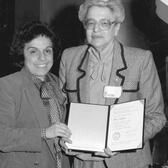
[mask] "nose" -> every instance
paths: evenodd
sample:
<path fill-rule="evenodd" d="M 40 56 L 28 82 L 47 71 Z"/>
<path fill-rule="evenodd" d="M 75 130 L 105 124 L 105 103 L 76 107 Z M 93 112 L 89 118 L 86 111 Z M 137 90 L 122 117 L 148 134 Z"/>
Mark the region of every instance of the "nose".
<path fill-rule="evenodd" d="M 39 59 L 43 61 L 46 59 L 45 54 L 42 52 L 40 52 L 39 55 Z"/>
<path fill-rule="evenodd" d="M 100 31 L 100 27 L 98 22 L 97 24 L 94 25 L 93 31 L 96 32 Z"/>

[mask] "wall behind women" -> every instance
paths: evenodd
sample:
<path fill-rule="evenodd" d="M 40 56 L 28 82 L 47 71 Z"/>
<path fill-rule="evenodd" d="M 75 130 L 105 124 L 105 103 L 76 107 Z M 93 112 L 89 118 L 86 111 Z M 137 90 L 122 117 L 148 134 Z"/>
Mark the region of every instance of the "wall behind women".
<path fill-rule="evenodd" d="M 44 0 L 41 0 L 40 2 L 41 8 L 40 19 L 43 21 L 50 22 L 51 20 L 51 18 L 52 20 L 54 16 L 60 14 L 58 13 L 67 6 L 72 5 L 78 5 L 83 1 L 81 0 L 46 0 L 48 1 Z"/>
<path fill-rule="evenodd" d="M 76 37 L 77 36 L 83 36 L 82 32 L 81 35 L 79 31 L 80 30 L 75 30 L 75 25 L 80 27 L 76 27 L 76 29 L 80 28 L 81 25 L 77 22 L 77 11 L 79 6 L 83 1 L 83 0 L 37 0 L 28 0 L 30 1 L 24 0 L 15 0 L 15 4 L 16 8 L 15 13 L 15 17 L 16 27 L 25 21 L 30 20 L 38 19 L 45 22 L 52 23 L 55 28 L 56 28 L 58 32 L 67 34 L 63 38 L 63 40 L 67 42 L 67 40 L 73 40 L 69 44 L 65 44 L 65 47 L 76 45 L 72 36 L 73 33 L 77 33 Z M 135 1 L 133 0 L 122 0 L 126 10 L 126 18 L 124 22 L 121 27 L 120 31 L 119 36 L 118 35 L 119 40 L 128 45 L 145 48 L 147 47 L 143 34 L 134 26 L 132 21 L 132 17 L 130 13 L 130 7 L 131 1 Z M 68 33 L 72 34 L 67 38 L 68 34 Z M 82 41 L 79 38 L 77 42 L 78 42 Z"/>
<path fill-rule="evenodd" d="M 122 0 L 126 10 L 126 18 L 123 24 L 122 24 L 118 38 L 119 38 L 119 40 L 128 45 L 138 47 L 147 48 L 143 34 L 133 25 L 132 18 L 130 10 L 131 2 L 133 0 Z M 71 15 L 69 11 L 70 7 L 73 10 L 72 6 L 77 7 L 84 1 L 82 0 L 67 0 L 61 1 L 63 0 L 58 1 L 52 0 L 41 0 L 41 10 L 40 19 L 43 21 L 49 22 L 54 20 L 55 19 L 55 26 L 59 26 L 61 25 L 57 25 L 56 21 L 58 20 L 54 18 L 60 18 L 58 17 L 64 12 L 66 13 L 64 9 L 67 9 L 67 15 Z M 71 21 L 72 23 L 71 25 L 73 26 L 74 22 L 71 16 L 71 20 L 68 20 L 69 24 L 70 25 L 66 25 L 67 33 L 68 29 L 71 29 L 70 24 Z M 63 20 L 67 18 L 63 17 L 62 23 L 66 23 L 65 22 L 65 20 Z M 77 12 L 72 12 L 73 15 L 73 13 L 77 15 Z M 62 27 L 62 29 L 65 29 L 65 27 Z M 61 26 L 66 26 L 64 24 Z M 70 16 L 66 16 L 69 17 L 70 19 Z M 60 24 L 62 24 L 61 23 L 57 22 Z M 74 26 L 73 29 L 74 31 Z"/>
<path fill-rule="evenodd" d="M 22 24 L 28 21 L 35 20 L 39 20 L 40 16 L 40 9 L 41 11 L 40 6 L 41 0 L 15 0 L 15 29 L 19 27 Z"/>
<path fill-rule="evenodd" d="M 125 44 L 129 46 L 136 47 L 144 48 L 144 49 L 148 48 L 148 44 L 147 46 L 145 35 L 138 29 L 137 28 L 134 24 L 133 22 L 132 9 L 132 2 L 136 0 L 120 0 L 122 1 L 125 8 L 125 12 L 126 16 L 124 22 L 121 26 L 121 28 L 119 34 L 119 40 L 123 42 Z"/>
<path fill-rule="evenodd" d="M 11 65 L 9 61 L 10 59 L 9 54 L 9 50 L 13 34 L 14 30 L 14 1 L 8 0 L 0 0 L 0 49 L 1 53 L 0 70 L 0 77 L 8 74 L 12 72 Z M 5 66 L 6 65 L 8 66 Z"/>

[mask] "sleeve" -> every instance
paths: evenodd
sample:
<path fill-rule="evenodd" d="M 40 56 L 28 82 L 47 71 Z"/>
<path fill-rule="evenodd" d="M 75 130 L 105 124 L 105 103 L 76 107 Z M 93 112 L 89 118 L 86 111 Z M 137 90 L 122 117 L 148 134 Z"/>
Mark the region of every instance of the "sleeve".
<path fill-rule="evenodd" d="M 164 126 L 166 122 L 166 120 L 164 112 L 164 103 L 162 93 L 161 86 L 159 78 L 155 64 L 153 58 L 152 53 L 149 51 L 145 51 L 147 52 L 147 54 L 144 61 L 143 62 L 141 71 L 142 71 L 141 75 L 140 84 L 140 91 L 141 97 L 146 98 L 145 118 L 144 135 L 144 141 L 148 140 L 154 137 Z"/>
<path fill-rule="evenodd" d="M 67 96 L 65 91 L 64 88 L 66 85 L 66 68 L 67 68 L 66 64 L 66 60 L 67 54 L 66 50 L 65 50 L 62 55 L 60 63 L 59 76 L 59 84 L 61 89 L 63 93 L 63 95 L 66 99 L 66 95 Z"/>
<path fill-rule="evenodd" d="M 20 107 L 21 109 L 20 104 L 18 104 L 15 98 L 18 95 L 17 99 L 20 99 L 21 102 L 21 97 L 18 93 L 22 92 L 18 88 L 17 92 L 16 89 L 11 87 L 10 83 L 9 85 L 9 80 L 8 82 L 0 80 L 0 151 L 7 152 L 19 152 L 23 151 L 28 152 L 40 152 L 41 150 L 41 129 L 39 128 L 33 128 L 30 122 L 30 126 L 29 128 L 25 126 L 23 122 L 19 121 L 19 116 L 23 114 L 19 111 Z M 12 90 L 16 90 L 14 91 L 18 94 L 14 94 Z"/>

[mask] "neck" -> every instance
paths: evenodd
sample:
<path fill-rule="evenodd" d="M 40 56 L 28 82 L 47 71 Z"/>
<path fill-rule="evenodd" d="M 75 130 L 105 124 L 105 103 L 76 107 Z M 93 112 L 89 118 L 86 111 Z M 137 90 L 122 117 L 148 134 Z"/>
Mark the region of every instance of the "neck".
<path fill-rule="evenodd" d="M 42 81 L 45 81 L 45 76 L 36 76 L 35 74 L 36 77 Z"/>
<path fill-rule="evenodd" d="M 107 51 L 105 50 L 109 50 L 107 49 L 112 46 L 113 48 L 114 42 L 115 41 L 110 41 L 109 43 L 104 45 L 105 46 L 97 47 L 96 49 L 99 53 L 103 53 Z"/>

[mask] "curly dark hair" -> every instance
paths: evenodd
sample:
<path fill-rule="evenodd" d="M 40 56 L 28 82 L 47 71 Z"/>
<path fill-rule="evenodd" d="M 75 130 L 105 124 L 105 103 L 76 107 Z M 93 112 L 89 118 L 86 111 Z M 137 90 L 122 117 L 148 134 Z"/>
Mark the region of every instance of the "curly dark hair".
<path fill-rule="evenodd" d="M 17 65 L 21 67 L 24 65 L 24 48 L 25 44 L 31 41 L 37 37 L 41 35 L 46 37 L 50 39 L 52 43 L 53 46 L 54 60 L 58 59 L 61 49 L 61 46 L 60 39 L 56 33 L 54 33 L 47 23 L 43 23 L 39 21 L 32 21 L 27 23 L 26 23 L 18 29 L 14 35 L 12 43 L 10 49 L 10 54 L 12 57 L 12 61 Z"/>

